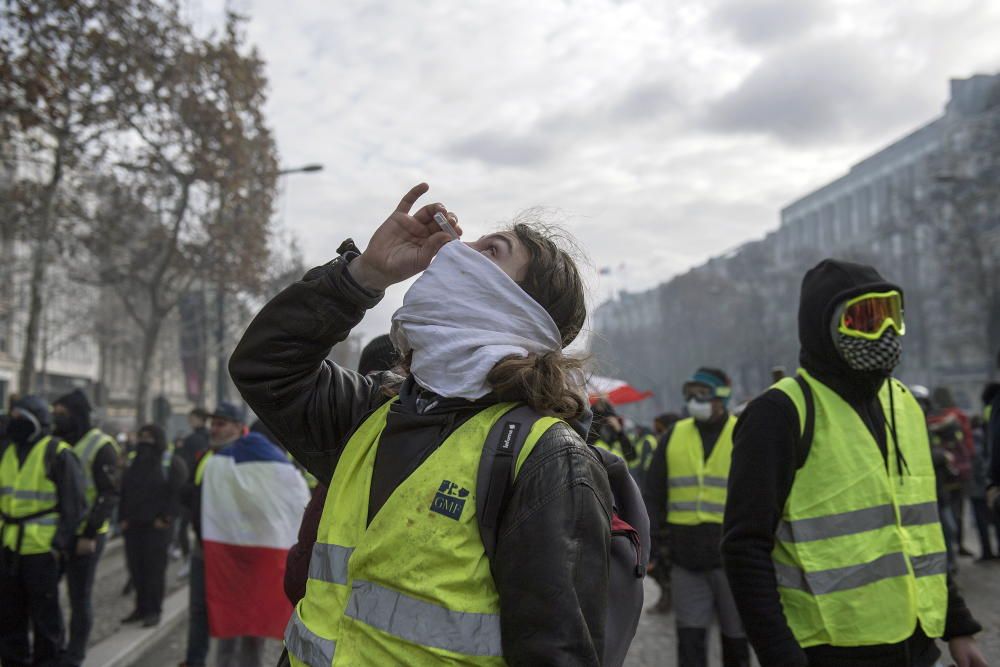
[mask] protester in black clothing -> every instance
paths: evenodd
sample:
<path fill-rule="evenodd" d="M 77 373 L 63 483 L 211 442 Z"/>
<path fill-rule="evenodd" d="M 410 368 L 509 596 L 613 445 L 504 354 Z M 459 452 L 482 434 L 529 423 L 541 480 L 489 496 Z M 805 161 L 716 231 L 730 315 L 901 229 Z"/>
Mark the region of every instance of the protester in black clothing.
<path fill-rule="evenodd" d="M 124 624 L 141 621 L 144 627 L 154 626 L 159 623 L 164 592 L 166 567 L 171 525 L 178 515 L 180 489 L 188 474 L 187 466 L 179 456 L 173 456 L 167 448 L 164 430 L 155 424 L 147 424 L 139 430 L 135 457 L 124 473 L 119 517 L 125 541 L 126 554 L 136 593 L 136 608 L 130 615 L 123 619 Z"/>
<path fill-rule="evenodd" d="M 51 431 L 51 415 L 45 400 L 35 396 L 27 396 L 13 402 L 4 440 L 0 444 L 0 622 L 0 661 L 4 665 L 57 665 L 62 657 L 65 633 L 59 602 L 58 582 L 73 547 L 80 522 L 85 517 L 84 479 L 79 461 L 68 446 L 58 444 L 58 438 L 47 439 Z M 41 510 L 25 512 L 17 500 L 37 501 L 41 494 L 52 494 L 50 483 L 54 486 L 55 498 L 53 505 L 44 505 Z M 32 518 L 38 529 L 33 536 L 24 534 L 28 529 L 27 517 L 51 507 L 52 512 Z"/>
<path fill-rule="evenodd" d="M 88 507 L 86 519 L 79 529 L 76 540 L 65 569 L 71 611 L 65 663 L 71 667 L 77 667 L 83 663 L 93 622 L 92 594 L 97 566 L 108 536 L 110 520 L 117 504 L 119 491 L 118 458 L 119 454 L 116 441 L 93 425 L 91 419 L 92 406 L 83 391 L 76 389 L 57 399 L 53 404 L 54 434 L 72 446 L 83 467 Z"/>
<path fill-rule="evenodd" d="M 204 408 L 195 408 L 188 413 L 188 421 L 191 431 L 183 440 L 176 453 L 185 463 L 190 476 L 192 475 L 198 460 L 210 447 L 210 437 L 207 425 L 209 414 Z M 190 554 L 190 536 L 191 516 L 189 510 L 182 505 L 176 528 L 176 542 L 186 560 Z"/>
<path fill-rule="evenodd" d="M 987 500 L 988 505 L 996 515 L 1000 516 L 1000 383 L 990 383 L 984 390 L 982 398 L 984 404 L 985 438 L 984 448 L 989 460 L 989 466 Z M 1000 351 L 997 352 L 997 368 L 1000 369 Z"/>
<path fill-rule="evenodd" d="M 737 424 L 722 547 L 725 566 L 746 630 L 763 667 L 828 667 L 850 665 L 870 667 L 931 667 L 941 654 L 918 621 L 911 637 L 898 643 L 839 646 L 823 644 L 803 648 L 792 631 L 782 603 L 773 555 L 776 543 L 776 532 L 795 484 L 799 482 L 810 453 L 822 445 L 830 452 L 831 442 L 802 444 L 803 428 L 796 406 L 783 390 L 774 387 L 750 403 Z M 887 327 L 874 344 L 848 349 L 850 342 L 838 336 L 847 301 L 867 295 L 891 294 L 902 290 L 886 281 L 871 267 L 827 259 L 809 272 L 803 281 L 799 313 L 800 363 L 805 372 L 827 392 L 833 392 L 860 421 L 893 471 L 906 471 L 895 444 L 893 461 L 887 460 L 889 424 L 878 396 L 902 349 Z M 956 663 L 964 667 L 986 665 L 971 635 L 981 630 L 948 576 L 944 634 Z M 897 600 L 882 600 L 886 619 L 898 619 L 905 611 Z M 854 487 L 846 480 L 830 492 L 847 493 Z M 895 394 L 896 406 L 914 401 L 911 396 Z M 865 530 L 854 523 L 843 529 Z M 856 628 L 855 632 L 871 632 L 868 626 Z M 839 578 L 838 585 L 851 583 Z M 857 454 L 869 458 L 867 450 Z"/>

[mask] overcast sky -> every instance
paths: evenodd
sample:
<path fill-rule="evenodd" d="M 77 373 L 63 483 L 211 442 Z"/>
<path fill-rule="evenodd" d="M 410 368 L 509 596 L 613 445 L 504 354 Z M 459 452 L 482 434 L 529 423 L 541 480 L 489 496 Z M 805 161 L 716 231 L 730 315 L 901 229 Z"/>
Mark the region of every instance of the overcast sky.
<path fill-rule="evenodd" d="M 778 226 L 780 208 L 845 171 L 851 164 L 939 114 L 947 98 L 948 78 L 1000 71 L 1000 3 L 987 0 L 649 0 L 541 0 L 381 2 L 370 0 L 230 0 L 230 6 L 251 16 L 247 34 L 269 64 L 269 116 L 285 166 L 322 162 L 324 173 L 287 176 L 279 206 L 280 221 L 297 235 L 310 265 L 328 261 L 341 240 L 351 235 L 361 246 L 409 187 L 424 180 L 432 186 L 426 202 L 441 201 L 459 214 L 468 237 L 478 237 L 527 207 L 546 206 L 580 240 L 595 267 L 616 267 L 611 277 L 590 276 L 595 303 L 614 289 L 645 289 Z M 221 24 L 222 0 L 186 0 L 187 12 L 203 30 Z M 384 332 L 403 292 L 398 287 L 362 324 L 368 336 Z"/>

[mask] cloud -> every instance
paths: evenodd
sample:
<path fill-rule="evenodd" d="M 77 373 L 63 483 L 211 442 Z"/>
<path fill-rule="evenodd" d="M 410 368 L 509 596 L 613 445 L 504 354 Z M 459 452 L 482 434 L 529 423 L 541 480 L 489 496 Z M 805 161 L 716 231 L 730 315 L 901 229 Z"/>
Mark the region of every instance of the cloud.
<path fill-rule="evenodd" d="M 489 165 L 508 167 L 526 167 L 537 166 L 545 162 L 551 155 L 551 148 L 536 135 L 521 136 L 509 135 L 494 131 L 483 131 L 461 138 L 447 147 L 446 152 L 454 157 L 475 159 Z"/>
<path fill-rule="evenodd" d="M 712 23 L 734 34 L 743 44 L 751 46 L 768 45 L 789 41 L 799 37 L 808 32 L 829 16 L 829 8 L 823 0 L 806 0 L 798 2 L 789 2 L 785 0 L 737 0 L 733 2 L 727 2 L 716 8 L 711 17 Z"/>
<path fill-rule="evenodd" d="M 771 53 L 732 91 L 707 108 L 704 123 L 709 130 L 742 133 L 764 133 L 791 144 L 803 145 L 862 140 L 898 127 L 902 121 L 913 119 L 913 109 L 926 108 L 925 88 L 915 85 L 891 55 L 869 42 L 848 38 L 835 38 L 802 43 Z"/>

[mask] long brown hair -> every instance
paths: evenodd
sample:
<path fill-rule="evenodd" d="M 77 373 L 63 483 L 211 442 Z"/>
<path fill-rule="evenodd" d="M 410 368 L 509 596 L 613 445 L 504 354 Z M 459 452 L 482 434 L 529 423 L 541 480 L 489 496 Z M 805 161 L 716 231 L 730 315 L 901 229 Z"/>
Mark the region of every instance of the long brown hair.
<path fill-rule="evenodd" d="M 587 316 L 584 283 L 576 262 L 582 254 L 574 241 L 559 227 L 539 222 L 537 211 L 530 210 L 518 216 L 506 230 L 513 233 L 529 253 L 530 259 L 524 279 L 517 284 L 547 311 L 557 326 L 564 348 L 574 340 L 583 328 Z M 510 356 L 499 361 L 488 374 L 487 379 L 497 400 L 524 402 L 541 413 L 567 419 L 579 418 L 588 408 L 584 387 L 584 359 L 566 355 L 561 350 L 540 354 L 532 354 L 526 357 Z M 410 354 L 401 361 L 398 371 L 402 376 L 409 375 Z"/>

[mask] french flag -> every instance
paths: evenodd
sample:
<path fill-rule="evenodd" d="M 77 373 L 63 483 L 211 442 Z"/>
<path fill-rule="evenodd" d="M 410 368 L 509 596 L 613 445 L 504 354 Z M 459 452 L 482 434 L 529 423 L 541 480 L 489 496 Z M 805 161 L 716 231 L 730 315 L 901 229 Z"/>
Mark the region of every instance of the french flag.
<path fill-rule="evenodd" d="M 287 551 L 296 541 L 298 527 L 310 496 L 307 484 L 298 470 L 287 458 L 282 450 L 258 433 L 252 432 L 214 455 L 206 462 L 201 486 L 202 500 L 202 531 L 205 567 L 206 598 L 211 636 L 222 638 L 248 636 L 282 638 L 292 609 L 282 589 Z"/>

